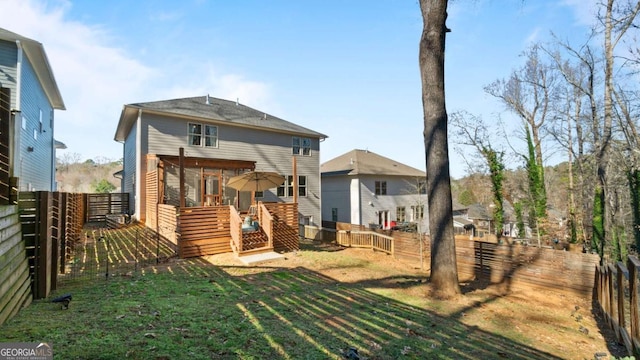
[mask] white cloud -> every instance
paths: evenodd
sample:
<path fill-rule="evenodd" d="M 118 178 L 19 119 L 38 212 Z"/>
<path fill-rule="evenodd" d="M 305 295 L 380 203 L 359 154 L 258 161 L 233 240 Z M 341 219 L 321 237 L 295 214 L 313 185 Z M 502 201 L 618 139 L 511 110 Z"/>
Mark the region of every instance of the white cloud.
<path fill-rule="evenodd" d="M 563 0 L 561 4 L 568 7 L 572 9 L 576 23 L 579 25 L 587 26 L 589 27 L 594 25 L 595 23 L 598 6 L 598 0 Z"/>
<path fill-rule="evenodd" d="M 217 74 L 212 70 L 207 71 L 207 76 L 192 75 L 193 63 L 178 67 L 173 64 L 147 65 L 129 55 L 123 39 L 118 39 L 117 31 L 100 24 L 88 24 L 68 19 L 68 12 L 72 5 L 69 1 L 1 0 L 0 13 L 12 15 L 3 17 L 2 27 L 8 30 L 41 42 L 47 54 L 67 109 L 56 113 L 55 137 L 67 144 L 68 151 L 82 154 L 83 158 L 93 158 L 100 156 L 115 159 L 122 157 L 122 145 L 112 141 L 123 104 L 145 101 L 153 101 L 178 97 L 198 96 L 210 93 L 214 96 L 232 99 L 239 98 L 250 106 L 258 107 L 269 104 L 269 87 L 262 83 L 245 79 L 242 75 Z"/>

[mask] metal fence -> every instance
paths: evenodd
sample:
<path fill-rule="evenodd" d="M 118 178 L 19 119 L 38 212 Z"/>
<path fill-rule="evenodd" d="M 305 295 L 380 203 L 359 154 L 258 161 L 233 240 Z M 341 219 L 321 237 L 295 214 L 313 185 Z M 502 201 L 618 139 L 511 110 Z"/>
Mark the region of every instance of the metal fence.
<path fill-rule="evenodd" d="M 86 228 L 82 237 L 73 247 L 70 260 L 66 263 L 64 274 L 60 274 L 58 278 L 61 287 L 65 281 L 80 280 L 107 279 L 118 276 L 130 276 L 140 271 L 145 267 L 151 265 L 157 265 L 165 262 L 170 258 L 177 255 L 177 249 L 175 245 L 162 237 L 157 232 L 138 224 L 114 229 L 96 226 Z"/>

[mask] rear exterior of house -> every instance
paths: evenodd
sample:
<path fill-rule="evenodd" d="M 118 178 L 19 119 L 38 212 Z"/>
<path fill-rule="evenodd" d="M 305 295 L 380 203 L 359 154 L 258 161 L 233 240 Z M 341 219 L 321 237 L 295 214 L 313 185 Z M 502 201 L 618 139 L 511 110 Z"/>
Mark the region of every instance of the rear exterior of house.
<path fill-rule="evenodd" d="M 327 136 L 236 102 L 206 96 L 124 105 L 116 133 L 115 140 L 123 143 L 122 191 L 130 194 L 130 212 L 138 219 L 146 221 L 146 200 L 150 190 L 145 187 L 145 175 L 157 169 L 161 184 L 157 195 L 159 203 L 180 206 L 180 149 L 183 149 L 182 165 L 185 170 L 184 186 L 185 206 L 192 207 L 233 205 L 240 211 L 246 211 L 253 202 L 260 201 L 271 203 L 290 203 L 297 199 L 299 224 L 321 224 L 320 199 L 320 178 L 319 174 L 320 142 Z M 287 180 L 282 186 L 259 193 L 238 192 L 225 185 L 231 177 L 250 170 L 275 172 L 284 176 Z"/>
<path fill-rule="evenodd" d="M 413 231 L 428 232 L 428 217 L 426 196 L 424 192 L 426 178 L 424 172 L 366 150 L 354 150 L 321 164 L 322 188 L 322 220 L 348 223 L 386 229 L 396 227 L 405 228 L 410 224 Z"/>
<path fill-rule="evenodd" d="M 55 174 L 55 149 L 63 144 L 54 140 L 54 110 L 64 110 L 65 107 L 43 47 L 41 43 L 0 28 L 0 161 L 1 167 L 0 192 L 5 193 L 4 188 L 8 186 L 7 178 L 17 178 L 18 188 L 22 191 L 31 191 L 35 190 L 52 191 L 56 189 Z"/>

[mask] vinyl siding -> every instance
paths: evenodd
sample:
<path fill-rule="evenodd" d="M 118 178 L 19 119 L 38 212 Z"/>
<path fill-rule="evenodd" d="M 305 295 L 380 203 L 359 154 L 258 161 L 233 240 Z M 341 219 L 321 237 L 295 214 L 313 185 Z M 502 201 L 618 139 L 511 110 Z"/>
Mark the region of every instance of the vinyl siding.
<path fill-rule="evenodd" d="M 338 208 L 338 216 L 337 221 L 340 222 L 351 223 L 350 192 L 350 177 L 344 176 L 334 177 L 326 176 L 322 178 L 322 220 L 332 221 L 332 208 Z"/>
<path fill-rule="evenodd" d="M 123 178 L 122 182 L 123 186 L 122 192 L 129 194 L 129 208 L 130 214 L 133 214 L 135 210 L 135 197 L 134 178 L 136 175 L 136 138 L 137 130 L 135 126 L 133 126 L 124 144 L 123 155 Z M 146 179 L 138 179 L 142 181 Z"/>
<path fill-rule="evenodd" d="M 143 159 L 147 154 L 170 155 L 178 156 L 180 147 L 184 148 L 185 156 L 235 160 L 255 161 L 257 171 L 272 171 L 285 175 L 292 175 L 293 170 L 292 139 L 291 135 L 255 129 L 213 124 L 218 126 L 218 148 L 197 147 L 188 145 L 188 123 L 212 124 L 202 121 L 195 121 L 179 120 L 169 117 L 143 113 L 141 139 L 143 139 L 141 150 Z M 300 216 L 313 216 L 313 225 L 321 225 L 320 192 L 320 179 L 319 168 L 320 164 L 319 139 L 311 137 L 311 156 L 296 156 L 298 176 L 307 176 L 307 196 L 298 198 Z M 264 201 L 282 201 L 289 202 L 293 201 L 293 197 L 278 198 L 272 193 L 266 193 Z"/>
<path fill-rule="evenodd" d="M 409 177 L 366 175 L 357 177 L 345 175 L 338 176 L 323 176 L 322 181 L 322 211 L 324 220 L 331 220 L 331 208 L 338 208 L 338 221 L 364 225 L 368 225 L 372 223 L 378 223 L 377 211 L 389 211 L 390 220 L 397 220 L 397 207 L 405 206 L 407 222 L 413 219 L 411 206 L 424 206 L 424 218 L 420 224 L 422 231 L 428 231 L 428 212 L 426 195 L 418 195 L 416 189 L 414 178 Z M 375 195 L 375 181 L 387 181 L 387 195 Z M 350 204 L 350 199 L 359 199 L 359 204 Z M 354 210 L 359 210 L 359 214 L 350 214 Z M 351 185 L 356 183 L 356 189 Z M 353 191 L 359 192 L 353 195 Z"/>
<path fill-rule="evenodd" d="M 34 190 L 51 191 L 54 187 L 53 177 L 54 167 L 53 159 L 54 155 L 53 125 L 53 109 L 29 61 L 24 57 L 22 67 L 21 92 L 21 115 L 26 121 L 26 130 L 17 124 L 18 131 L 20 131 L 19 142 L 16 147 L 19 157 L 16 163 L 19 168 L 16 174 L 20 179 L 20 190 Z M 28 147 L 33 147 L 33 152 L 27 152 Z M 39 121 L 42 113 L 42 125 Z M 36 133 L 37 139 L 33 138 Z"/>
<path fill-rule="evenodd" d="M 16 64 L 17 60 L 17 45 L 13 42 L 0 41 L 0 87 L 3 87 L 11 89 L 11 107 L 12 109 L 16 108 L 15 99 L 17 72 Z"/>

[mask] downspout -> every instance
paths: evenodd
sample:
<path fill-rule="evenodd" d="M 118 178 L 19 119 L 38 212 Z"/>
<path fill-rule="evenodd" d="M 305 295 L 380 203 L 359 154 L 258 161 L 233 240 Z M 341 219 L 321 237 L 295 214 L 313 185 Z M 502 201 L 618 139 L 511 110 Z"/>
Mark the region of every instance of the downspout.
<path fill-rule="evenodd" d="M 18 112 L 21 111 L 21 75 L 22 71 L 23 53 L 23 49 L 20 40 L 16 40 L 17 52 L 16 76 L 16 95 L 15 97 L 16 101 L 14 110 Z"/>
<path fill-rule="evenodd" d="M 134 177 L 135 197 L 134 196 L 135 208 L 135 215 L 136 219 L 141 219 L 141 183 L 143 180 L 141 177 L 142 173 L 141 154 L 142 146 L 141 141 L 142 137 L 141 135 L 142 125 L 141 123 L 142 109 L 139 109 L 136 124 L 136 169 Z"/>

